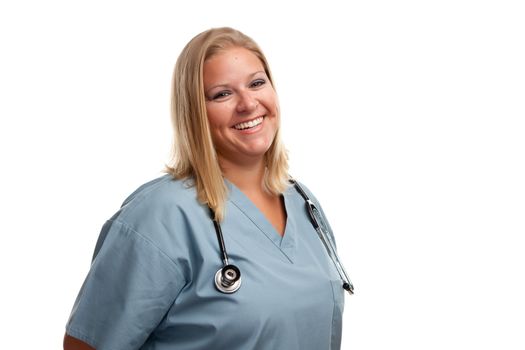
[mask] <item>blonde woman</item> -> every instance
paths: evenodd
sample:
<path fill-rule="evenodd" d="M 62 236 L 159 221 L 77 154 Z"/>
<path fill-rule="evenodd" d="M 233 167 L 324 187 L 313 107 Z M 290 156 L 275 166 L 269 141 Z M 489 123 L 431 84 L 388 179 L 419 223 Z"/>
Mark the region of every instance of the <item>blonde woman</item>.
<path fill-rule="evenodd" d="M 125 200 L 121 208 L 102 228 L 90 271 L 79 293 L 66 328 L 64 349 L 157 349 L 259 349 L 340 349 L 344 288 L 351 291 L 351 284 L 337 262 L 332 234 L 318 203 L 309 191 L 289 178 L 286 153 L 280 138 L 280 111 L 270 69 L 263 53 L 252 39 L 232 28 L 217 28 L 200 33 L 188 43 L 178 58 L 173 75 L 172 116 L 175 137 L 172 162 L 167 168 L 167 174 L 141 186 Z"/>

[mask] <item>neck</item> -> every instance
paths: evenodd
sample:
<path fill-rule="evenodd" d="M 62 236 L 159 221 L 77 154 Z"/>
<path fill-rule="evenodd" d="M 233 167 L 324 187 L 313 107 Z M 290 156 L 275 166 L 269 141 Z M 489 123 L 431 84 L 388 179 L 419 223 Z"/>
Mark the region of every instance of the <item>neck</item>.
<path fill-rule="evenodd" d="M 225 178 L 226 178 L 241 190 L 246 193 L 249 192 L 262 191 L 262 185 L 265 173 L 265 166 L 263 158 L 254 162 L 241 164 L 235 163 L 220 157 L 219 162 Z"/>

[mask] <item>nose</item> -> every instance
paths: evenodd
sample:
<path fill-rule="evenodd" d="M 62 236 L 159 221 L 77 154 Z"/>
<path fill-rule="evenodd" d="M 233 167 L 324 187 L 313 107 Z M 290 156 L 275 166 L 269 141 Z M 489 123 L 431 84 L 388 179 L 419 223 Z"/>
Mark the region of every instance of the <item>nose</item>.
<path fill-rule="evenodd" d="M 259 103 L 257 99 L 253 95 L 248 92 L 243 92 L 238 94 L 239 98 L 239 100 L 238 98 L 236 109 L 238 113 L 247 114 L 251 113 L 251 112 L 255 111 Z"/>

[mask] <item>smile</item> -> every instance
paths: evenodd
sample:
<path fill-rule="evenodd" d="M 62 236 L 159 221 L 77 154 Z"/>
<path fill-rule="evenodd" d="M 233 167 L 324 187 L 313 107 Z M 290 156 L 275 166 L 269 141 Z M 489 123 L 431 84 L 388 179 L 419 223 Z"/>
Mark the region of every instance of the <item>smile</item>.
<path fill-rule="evenodd" d="M 233 128 L 237 129 L 238 130 L 242 130 L 249 129 L 255 127 L 259 125 L 263 122 L 264 116 L 260 116 L 262 117 L 259 117 L 250 121 L 240 123 L 233 126 Z"/>

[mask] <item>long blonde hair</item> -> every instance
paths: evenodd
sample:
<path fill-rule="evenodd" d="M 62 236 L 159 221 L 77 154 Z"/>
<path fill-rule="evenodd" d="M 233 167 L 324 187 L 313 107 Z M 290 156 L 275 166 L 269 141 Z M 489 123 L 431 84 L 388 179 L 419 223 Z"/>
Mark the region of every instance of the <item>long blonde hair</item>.
<path fill-rule="evenodd" d="M 171 101 L 171 118 L 174 131 L 174 137 L 170 162 L 166 166 L 165 171 L 177 179 L 192 179 L 197 192 L 198 199 L 201 203 L 206 204 L 215 212 L 215 219 L 221 221 L 225 214 L 225 204 L 228 194 L 213 143 L 209 126 L 206 109 L 203 82 L 203 66 L 205 61 L 219 52 L 232 47 L 242 47 L 249 50 L 259 58 L 270 81 L 274 85 L 268 63 L 262 51 L 254 40 L 237 30 L 227 27 L 207 30 L 197 35 L 185 46 L 177 60 L 173 74 Z M 272 144 L 265 155 L 266 171 L 264 179 L 263 188 L 270 193 L 278 195 L 284 191 L 288 185 L 288 160 L 286 151 L 280 137 L 280 116 L 279 126 Z"/>

